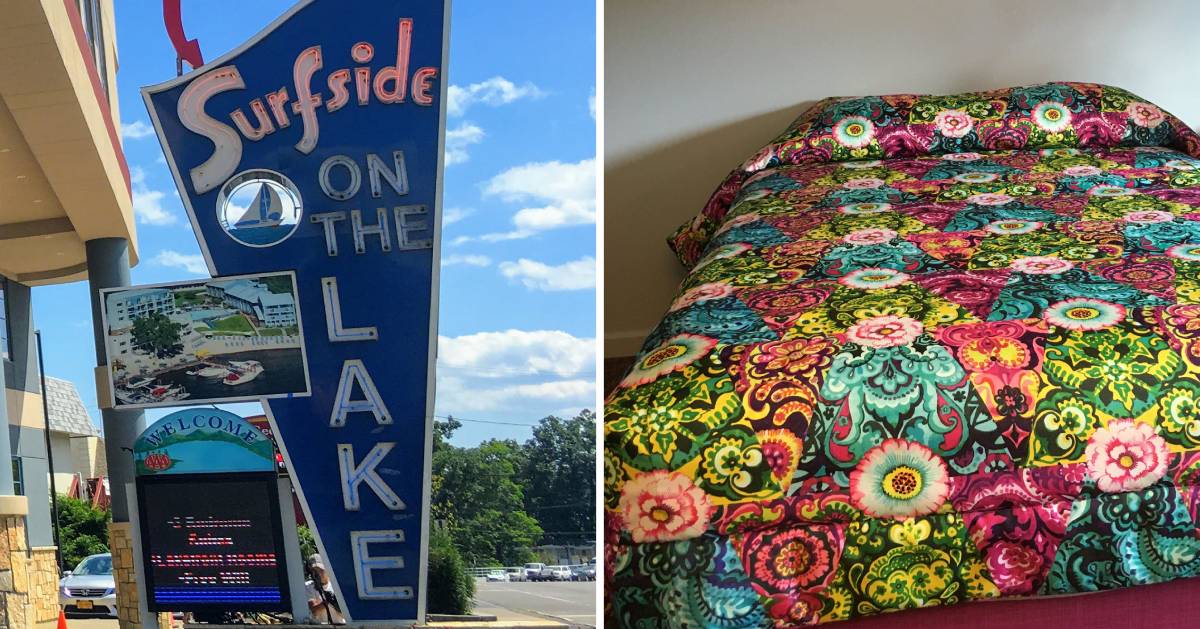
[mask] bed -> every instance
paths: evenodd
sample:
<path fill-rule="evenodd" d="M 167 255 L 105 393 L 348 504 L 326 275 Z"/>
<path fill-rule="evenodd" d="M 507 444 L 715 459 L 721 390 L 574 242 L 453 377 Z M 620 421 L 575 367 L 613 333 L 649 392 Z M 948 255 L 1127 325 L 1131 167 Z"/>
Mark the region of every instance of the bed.
<path fill-rule="evenodd" d="M 822 100 L 724 179 L 701 212 L 668 239 L 688 273 L 675 299 L 604 407 L 605 619 L 620 627 L 798 627 L 909 609 L 988 599 L 1072 595 L 1200 576 L 1197 475 L 1200 471 L 1200 137 L 1174 116 L 1124 89 L 1098 84 L 1052 83 L 978 93 L 879 96 Z"/>

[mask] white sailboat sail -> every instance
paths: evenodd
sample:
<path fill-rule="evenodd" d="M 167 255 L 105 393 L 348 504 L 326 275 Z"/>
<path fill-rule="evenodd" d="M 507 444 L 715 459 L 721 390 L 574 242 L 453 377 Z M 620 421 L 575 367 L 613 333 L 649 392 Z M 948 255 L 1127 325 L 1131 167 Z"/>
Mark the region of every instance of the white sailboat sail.
<path fill-rule="evenodd" d="M 232 227 L 236 229 L 259 227 L 272 227 L 280 224 L 283 212 L 282 200 L 272 186 L 262 183 L 255 200 Z"/>

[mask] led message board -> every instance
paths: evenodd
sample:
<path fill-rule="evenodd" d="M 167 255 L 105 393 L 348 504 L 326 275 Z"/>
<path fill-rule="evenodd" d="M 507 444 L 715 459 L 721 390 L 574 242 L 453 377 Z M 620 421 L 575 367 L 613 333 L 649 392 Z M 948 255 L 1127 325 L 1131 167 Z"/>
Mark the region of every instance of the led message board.
<path fill-rule="evenodd" d="M 147 607 L 152 611 L 286 611 L 290 609 L 276 477 L 275 472 L 257 473 L 139 476 L 137 484 Z"/>

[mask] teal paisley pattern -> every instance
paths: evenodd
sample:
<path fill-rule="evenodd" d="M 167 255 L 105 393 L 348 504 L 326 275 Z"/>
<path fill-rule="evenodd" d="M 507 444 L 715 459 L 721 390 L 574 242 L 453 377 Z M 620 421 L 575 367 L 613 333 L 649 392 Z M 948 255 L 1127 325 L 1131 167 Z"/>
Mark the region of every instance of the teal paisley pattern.
<path fill-rule="evenodd" d="M 1065 537 L 1060 544 L 1042 593 L 1055 594 L 1073 593 L 1164 582 L 1168 580 L 1200 575 L 1200 541 L 1196 535 L 1196 526 L 1174 486 L 1169 483 L 1160 483 L 1142 491 L 1114 494 L 1101 492 L 1092 487 L 1086 488 L 1073 506 Z"/>
<path fill-rule="evenodd" d="M 925 334 L 906 345 L 874 349 L 850 344 L 837 355 L 827 373 L 820 394 L 825 402 L 812 429 L 810 443 L 821 443 L 822 457 L 833 469 L 814 469 L 818 474 L 846 471 L 855 466 L 866 452 L 889 438 L 900 438 L 923 444 L 937 454 L 970 471 L 976 470 L 988 452 L 999 448 L 998 426 L 986 412 L 979 396 L 968 384 L 965 370 L 946 349 Z"/>
<path fill-rule="evenodd" d="M 672 235 L 671 246 L 689 269 L 666 313 L 605 405 L 606 620 L 620 627 L 801 627 L 893 611 L 999 597 L 1073 594 L 1200 576 L 1200 137 L 1181 121 L 1125 89 L 1095 84 L 1053 83 L 969 94 L 879 96 L 821 101 L 727 177 L 698 216 Z"/>
<path fill-rule="evenodd" d="M 694 540 L 668 543 L 634 545 L 621 551 L 629 555 L 611 577 L 614 588 L 610 605 L 610 617 L 616 626 L 650 629 L 677 627 L 704 627 L 716 629 L 751 629 L 766 626 L 766 614 L 729 540 L 711 534 Z"/>

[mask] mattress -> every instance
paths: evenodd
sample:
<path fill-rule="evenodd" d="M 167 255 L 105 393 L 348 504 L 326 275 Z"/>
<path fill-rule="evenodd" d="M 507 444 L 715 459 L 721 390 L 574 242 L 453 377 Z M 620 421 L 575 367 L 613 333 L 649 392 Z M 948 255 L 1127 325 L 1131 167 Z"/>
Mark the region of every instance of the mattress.
<path fill-rule="evenodd" d="M 1067 595 L 1168 581 L 1200 574 L 1197 475 L 1200 471 L 1200 138 L 1177 118 L 1126 90 L 1098 84 L 1054 83 L 976 93 L 878 96 L 821 100 L 726 178 L 700 213 L 668 241 L 689 271 L 678 294 L 604 407 L 606 622 L 621 627 L 797 627 L 907 609 L 997 598 Z"/>

